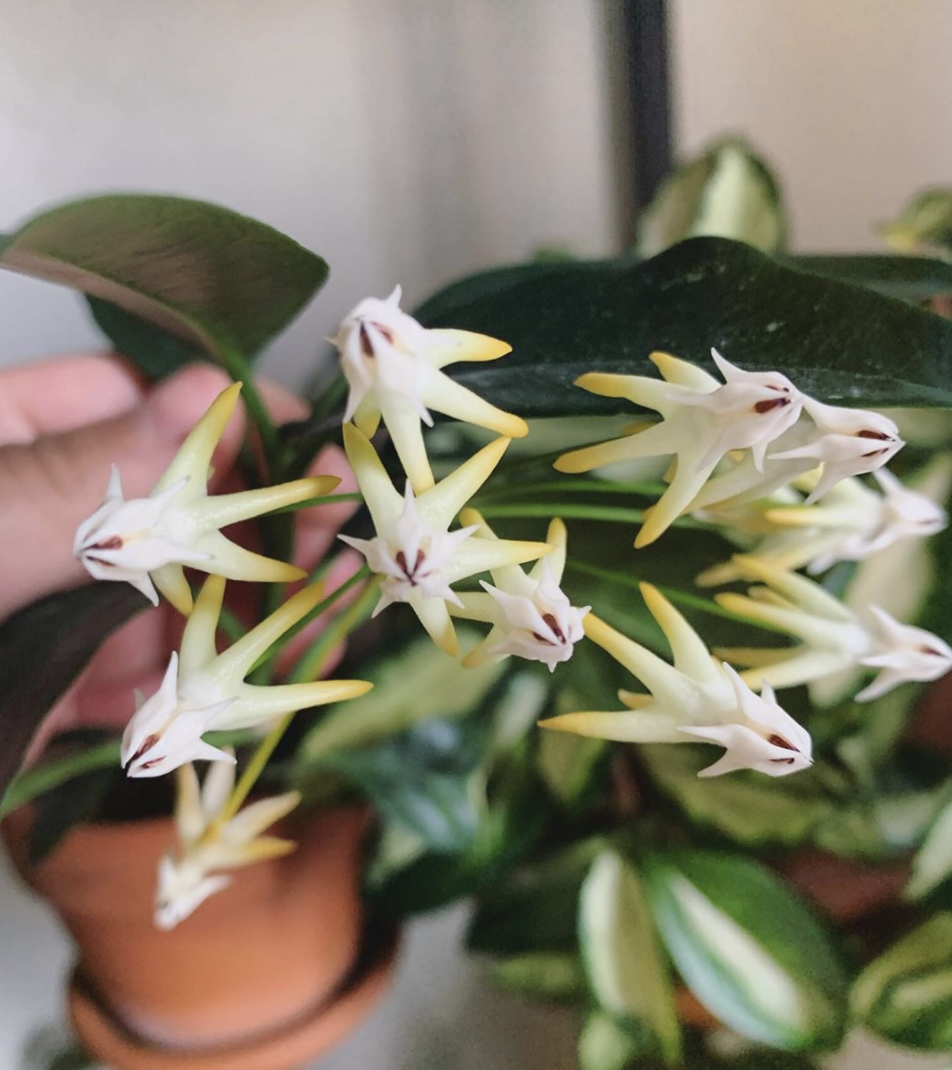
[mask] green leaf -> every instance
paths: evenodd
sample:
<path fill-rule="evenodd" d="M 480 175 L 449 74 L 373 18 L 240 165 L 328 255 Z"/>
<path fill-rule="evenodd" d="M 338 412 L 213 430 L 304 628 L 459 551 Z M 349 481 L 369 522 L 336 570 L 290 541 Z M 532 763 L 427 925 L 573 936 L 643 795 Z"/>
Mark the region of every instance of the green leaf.
<path fill-rule="evenodd" d="M 652 856 L 645 868 L 647 888 L 660 934 L 685 982 L 711 1013 L 745 1037 L 784 1050 L 826 1050 L 836 1048 L 843 1035 L 846 1007 L 846 982 L 842 967 L 826 933 L 804 904 L 766 869 L 745 858 L 717 852 L 686 850 Z"/>
<path fill-rule="evenodd" d="M 332 711 L 315 725 L 302 742 L 295 761 L 294 780 L 297 786 L 304 786 L 317 775 L 327 755 L 379 741 L 432 718 L 447 720 L 467 714 L 483 700 L 505 671 L 503 662 L 468 670 L 441 651 L 426 637 L 411 643 L 368 669 L 362 668 L 363 678 L 375 683 L 374 689 L 364 696 Z M 475 643 L 478 638 L 472 630 L 458 629 L 462 644 Z"/>
<path fill-rule="evenodd" d="M 624 1070 L 643 1065 L 641 1058 L 650 1047 L 645 1038 L 633 1024 L 622 1022 L 605 1012 L 595 1011 L 587 1016 L 579 1037 L 578 1048 L 578 1058 L 580 1070 Z"/>
<path fill-rule="evenodd" d="M 914 196 L 895 219 L 877 228 L 890 246 L 902 252 L 915 252 L 930 250 L 944 257 L 952 257 L 952 187 L 932 187 L 924 190 Z"/>
<path fill-rule="evenodd" d="M 686 238 L 698 236 L 717 236 L 742 241 L 766 252 L 776 252 L 785 246 L 787 226 L 781 191 L 775 177 L 765 162 L 748 143 L 738 137 L 718 139 L 700 155 L 681 165 L 665 180 L 639 220 L 637 251 L 642 257 L 652 256 Z"/>
<path fill-rule="evenodd" d="M 114 342 L 151 374 L 160 374 L 198 351 L 226 361 L 230 353 L 252 356 L 289 323 L 325 282 L 329 270 L 322 259 L 267 225 L 216 205 L 183 198 L 142 194 L 111 194 L 66 203 L 32 218 L 0 245 L 0 266 L 72 287 L 98 300 L 92 311 Z M 135 329 L 128 316 L 106 310 L 100 302 L 110 303 L 161 330 Z M 167 332 L 187 345 L 175 347 L 162 337 Z"/>
<path fill-rule="evenodd" d="M 52 706 L 74 681 L 107 636 L 148 604 L 142 595 L 126 584 L 100 583 L 53 594 L 17 612 L 0 625 L 0 734 L 4 740 L 0 753 L 0 793 L 4 793 L 13 779 L 34 735 Z"/>
<path fill-rule="evenodd" d="M 577 954 L 565 952 L 536 952 L 512 957 L 491 964 L 489 968 L 489 978 L 494 985 L 514 994 L 531 998 L 563 1002 L 571 1002 L 584 997 L 587 991 L 582 967 Z"/>
<path fill-rule="evenodd" d="M 807 773 L 778 782 L 754 773 L 699 780 L 697 773 L 712 761 L 710 748 L 685 745 L 676 747 L 656 745 L 640 747 L 640 753 L 654 782 L 683 809 L 692 821 L 748 846 L 775 844 L 791 845 L 808 841 L 813 828 L 835 807 L 833 801 L 822 790 L 814 777 Z"/>
<path fill-rule="evenodd" d="M 860 287 L 794 269 L 739 243 L 719 238 L 693 238 L 642 264 L 629 259 L 583 264 L 545 265 L 545 271 L 491 273 L 458 283 L 423 305 L 418 314 L 427 326 L 449 326 L 492 334 L 513 344 L 514 352 L 499 362 L 459 365 L 454 377 L 489 400 L 526 417 L 631 412 L 632 406 L 572 387 L 576 378 L 587 371 L 657 375 L 647 356 L 658 348 L 708 366 L 711 345 L 744 369 L 780 369 L 803 390 L 823 400 L 859 405 L 952 406 L 952 321 Z"/>
<path fill-rule="evenodd" d="M 681 1060 L 681 1036 L 667 964 L 658 944 L 652 915 L 637 875 L 631 867 L 612 850 L 598 855 L 582 886 L 579 909 L 579 941 L 588 980 L 600 1007 L 616 1018 L 632 1019 L 641 1023 L 656 1037 L 665 1062 L 673 1066 Z"/>
<path fill-rule="evenodd" d="M 923 1050 L 948 1051 L 952 1045 L 952 913 L 943 912 L 934 916 L 907 935 L 866 967 L 854 984 L 852 995 L 852 1007 L 855 1016 L 874 1032 L 896 1043 Z"/>
<path fill-rule="evenodd" d="M 507 955 L 575 949 L 577 939 L 578 904 L 582 884 L 591 863 L 602 847 L 601 840 L 580 841 L 562 852 L 519 868 L 498 884 L 477 904 L 467 933 L 467 946 L 473 951 Z"/>
<path fill-rule="evenodd" d="M 94 297 L 87 297 L 87 304 L 95 323 L 112 344 L 116 351 L 128 357 L 150 378 L 158 379 L 170 374 L 184 365 L 203 359 L 205 355 L 194 343 L 190 343 L 135 315 L 114 304 Z"/>
<path fill-rule="evenodd" d="M 952 264 L 927 257 L 870 254 L 866 255 L 799 255 L 789 258 L 789 263 L 798 269 L 871 289 L 886 295 L 910 301 L 923 301 L 934 297 L 952 293 Z"/>
<path fill-rule="evenodd" d="M 431 852 L 462 852 L 475 841 L 479 828 L 481 807 L 485 805 L 483 778 L 477 772 L 483 756 L 482 745 L 466 722 L 430 720 L 399 737 L 363 750 L 329 755 L 325 760 L 326 767 L 344 775 L 368 797 L 385 819 L 397 822 L 416 834 L 424 850 Z"/>
<path fill-rule="evenodd" d="M 952 877 L 952 791 L 947 791 L 945 800 L 929 829 L 925 839 L 913 860 L 911 878 L 904 893 L 911 899 L 920 899 Z"/>

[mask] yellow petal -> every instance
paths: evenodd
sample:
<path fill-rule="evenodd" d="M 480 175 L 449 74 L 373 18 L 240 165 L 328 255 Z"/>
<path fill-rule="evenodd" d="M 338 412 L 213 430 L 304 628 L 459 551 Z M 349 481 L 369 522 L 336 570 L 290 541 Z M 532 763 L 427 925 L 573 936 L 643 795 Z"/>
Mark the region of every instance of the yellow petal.
<path fill-rule="evenodd" d="M 632 710 L 640 710 L 647 706 L 654 700 L 650 694 L 636 693 L 622 689 L 618 690 L 618 698 L 626 707 Z"/>
<path fill-rule="evenodd" d="M 173 563 L 161 567 L 150 573 L 150 578 L 159 592 L 184 616 L 188 617 L 192 611 L 193 601 L 192 592 L 181 565 Z"/>
<path fill-rule="evenodd" d="M 366 436 L 352 425 L 344 424 L 343 429 L 343 442 L 347 456 L 378 532 L 388 530 L 403 512 L 404 504 L 403 495 L 395 489 L 375 450 Z"/>
<path fill-rule="evenodd" d="M 510 353 L 513 349 L 510 345 L 502 341 L 483 334 L 453 329 L 432 329 L 427 332 L 429 345 L 426 351 L 426 359 L 436 368 L 442 368 L 452 363 L 463 361 L 481 362 L 495 360 Z"/>
<path fill-rule="evenodd" d="M 677 709 L 693 696 L 689 681 L 679 672 L 652 652 L 621 634 L 590 612 L 583 620 L 585 634 L 646 685 L 655 697 Z"/>
<path fill-rule="evenodd" d="M 687 737 L 678 730 L 678 720 L 669 714 L 627 710 L 619 712 L 595 711 L 569 713 L 538 722 L 540 727 L 596 738 L 635 743 L 667 743 L 688 742 Z"/>
<path fill-rule="evenodd" d="M 489 403 L 473 392 L 441 373 L 437 381 L 429 384 L 423 394 L 423 402 L 427 407 L 459 421 L 488 429 L 511 438 L 520 438 L 528 434 L 528 426 L 524 420 Z"/>
<path fill-rule="evenodd" d="M 180 672 L 187 675 L 207 666 L 217 657 L 216 638 L 226 584 L 225 578 L 218 576 L 209 576 L 203 584 L 190 617 L 185 628 L 180 646 Z"/>
<path fill-rule="evenodd" d="M 509 446 L 511 439 L 503 437 L 490 443 L 432 488 L 418 498 L 418 509 L 424 520 L 438 530 L 446 530 L 453 519 L 491 475 Z"/>
<path fill-rule="evenodd" d="M 328 680 L 308 683 L 260 686 L 246 685 L 242 694 L 253 713 L 260 716 L 263 721 L 274 717 L 357 698 L 369 692 L 373 686 L 370 682 L 356 680 Z"/>
<path fill-rule="evenodd" d="M 438 598 L 413 599 L 410 604 L 425 629 L 437 646 L 451 656 L 456 658 L 459 654 L 459 644 L 446 602 Z"/>
<path fill-rule="evenodd" d="M 405 473 L 415 494 L 419 495 L 433 487 L 435 481 L 426 451 L 420 417 L 404 396 L 390 395 L 382 401 L 382 411 L 384 420 Z"/>
<path fill-rule="evenodd" d="M 187 476 L 190 481 L 188 490 L 194 493 L 205 488 L 212 456 L 229 420 L 234 412 L 242 386 L 241 382 L 236 382 L 221 392 L 184 441 L 169 467 L 154 488 L 153 493 L 163 490 Z"/>
<path fill-rule="evenodd" d="M 513 565 L 517 565 L 543 557 L 551 551 L 549 544 L 536 542 L 494 539 L 483 539 L 475 535 L 461 544 L 457 550 L 451 567 L 446 570 L 452 582 L 486 571 L 491 571 Z"/>
<path fill-rule="evenodd" d="M 640 589 L 648 609 L 661 628 L 673 652 L 675 669 L 684 673 L 699 681 L 712 681 L 718 679 L 719 675 L 707 647 L 684 617 L 656 587 L 646 583 L 640 583 Z"/>
<path fill-rule="evenodd" d="M 220 528 L 265 514 L 284 507 L 296 504 L 330 493 L 340 482 L 339 477 L 329 476 L 303 478 L 274 486 L 206 498 L 193 507 L 193 511 L 200 519 L 201 523 Z"/>
<path fill-rule="evenodd" d="M 709 393 L 723 385 L 716 378 L 697 365 L 667 353 L 657 351 L 650 354 L 649 358 L 659 370 L 664 379 L 671 383 L 686 387 L 696 392 Z"/>
<path fill-rule="evenodd" d="M 373 437 L 379 428 L 382 413 L 377 403 L 368 398 L 360 403 L 354 415 L 353 422 L 363 434 L 369 438 Z"/>
<path fill-rule="evenodd" d="M 323 584 L 315 583 L 298 592 L 268 617 L 216 658 L 215 672 L 226 679 L 240 680 L 244 677 L 259 658 L 286 632 L 321 602 L 324 596 Z"/>

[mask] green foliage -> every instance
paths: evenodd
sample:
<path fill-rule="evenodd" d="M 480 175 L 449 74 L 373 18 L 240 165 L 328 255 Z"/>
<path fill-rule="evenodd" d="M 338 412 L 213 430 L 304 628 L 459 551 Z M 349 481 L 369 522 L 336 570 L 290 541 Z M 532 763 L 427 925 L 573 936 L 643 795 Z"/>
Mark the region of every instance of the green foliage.
<path fill-rule="evenodd" d="M 666 1063 L 677 1066 L 681 1058 L 681 1036 L 667 964 L 659 946 L 651 913 L 640 881 L 633 868 L 615 852 L 605 851 L 596 858 L 582 886 L 579 907 L 579 941 L 588 981 L 599 1007 L 616 1019 L 635 1020 L 654 1037 Z"/>
<path fill-rule="evenodd" d="M 908 897 L 914 899 L 922 898 L 952 877 L 952 790 L 946 790 L 943 802 L 930 827 L 926 836 L 913 861 L 912 873 L 906 892 Z"/>
<path fill-rule="evenodd" d="M 15 775 L 33 736 L 56 701 L 78 676 L 107 636 L 148 604 L 140 594 L 128 585 L 100 584 L 53 594 L 17 612 L 0 625 L 0 729 L 4 742 L 0 757 L 0 793 L 5 793 Z"/>
<path fill-rule="evenodd" d="M 580 375 L 591 370 L 627 374 L 656 374 L 647 357 L 656 349 L 705 364 L 712 345 L 743 369 L 775 368 L 790 376 L 798 387 L 824 401 L 843 401 L 853 405 L 951 405 L 952 397 L 952 322 L 866 288 L 794 269 L 744 245 L 721 238 L 693 238 L 643 263 L 628 259 L 590 263 L 548 264 L 491 272 L 458 282 L 424 304 L 418 313 L 428 326 L 450 326 L 506 337 L 515 351 L 504 361 L 460 366 L 454 377 L 489 400 L 528 417 L 631 412 L 631 405 L 585 393 L 572 385 Z"/>
<path fill-rule="evenodd" d="M 723 853 L 687 849 L 655 854 L 645 867 L 647 887 L 659 932 L 678 969 L 692 991 L 715 1016 L 746 1037 L 782 1050 L 828 1050 L 836 1047 L 842 1037 L 846 1018 L 846 978 L 839 957 L 823 927 L 779 879 L 749 858 Z"/>
<path fill-rule="evenodd" d="M 942 912 L 934 915 L 896 943 L 866 967 L 855 983 L 852 994 L 853 1013 L 865 1026 L 888 1040 L 922 1050 L 947 1051 L 952 1047 L 952 913 Z"/>
<path fill-rule="evenodd" d="M 636 1065 L 643 1065 L 641 1059 L 650 1049 L 650 1040 L 632 1023 L 624 1022 L 602 1011 L 593 1011 L 587 1017 L 580 1034 L 578 1045 L 578 1057 L 580 1070 L 625 1070 Z"/>
<path fill-rule="evenodd" d="M 746 141 L 729 136 L 715 141 L 700 155 L 682 164 L 666 179 L 640 218 L 636 248 L 641 257 L 650 257 L 686 238 L 698 236 L 713 236 L 736 239 L 768 253 L 780 251 L 786 243 L 787 224 L 780 187 L 776 178 L 766 163 Z"/>
<path fill-rule="evenodd" d="M 913 197 L 894 220 L 881 225 L 877 228 L 889 245 L 902 252 L 911 253 L 930 251 L 947 259 L 952 257 L 952 187 L 932 187 L 924 190 Z"/>
<path fill-rule="evenodd" d="M 39 214 L 8 236 L 0 247 L 0 266 L 72 287 L 90 295 L 95 319 L 119 349 L 151 375 L 165 374 L 199 353 L 228 362 L 231 355 L 253 356 L 291 321 L 323 284 L 329 271 L 323 260 L 273 228 L 219 206 L 185 198 L 140 194 L 113 194 L 69 202 Z"/>
<path fill-rule="evenodd" d="M 577 954 L 562 952 L 535 952 L 511 957 L 489 964 L 489 979 L 497 987 L 514 994 L 536 999 L 558 1002 L 574 1002 L 585 997 L 586 990 L 585 977 Z"/>

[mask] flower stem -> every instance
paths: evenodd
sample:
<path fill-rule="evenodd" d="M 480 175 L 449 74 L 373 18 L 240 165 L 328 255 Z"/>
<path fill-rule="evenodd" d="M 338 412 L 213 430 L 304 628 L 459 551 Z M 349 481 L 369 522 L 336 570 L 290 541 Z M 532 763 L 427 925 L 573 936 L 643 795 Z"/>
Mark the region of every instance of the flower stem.
<path fill-rule="evenodd" d="M 267 474 L 272 482 L 279 482 L 283 468 L 281 456 L 282 446 L 278 431 L 255 384 L 252 369 L 249 361 L 241 352 L 228 346 L 219 346 L 219 353 L 226 369 L 232 379 L 242 383 L 242 398 L 249 416 L 259 433 L 267 467 Z"/>

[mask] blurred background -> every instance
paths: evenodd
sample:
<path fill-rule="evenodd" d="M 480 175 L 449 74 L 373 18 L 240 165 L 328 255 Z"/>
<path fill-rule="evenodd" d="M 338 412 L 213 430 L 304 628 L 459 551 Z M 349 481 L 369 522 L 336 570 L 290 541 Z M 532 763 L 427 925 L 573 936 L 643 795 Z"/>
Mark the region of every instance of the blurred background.
<path fill-rule="evenodd" d="M 471 271 L 528 256 L 541 247 L 566 247 L 582 257 L 612 254 L 630 245 L 636 211 L 669 151 L 688 156 L 717 134 L 733 130 L 750 138 L 780 173 L 791 218 L 793 248 L 812 251 L 878 249 L 871 223 L 894 216 L 914 189 L 952 179 L 952 139 L 945 134 L 946 105 L 952 93 L 952 10 L 947 0 L 800 0 L 795 4 L 740 0 L 403 0 L 165 0 L 161 5 L 104 0 L 0 0 L 0 230 L 9 229 L 45 205 L 82 194 L 110 190 L 160 191 L 213 200 L 272 224 L 327 258 L 332 278 L 320 297 L 265 357 L 265 371 L 289 384 L 303 384 L 336 321 L 365 294 L 385 295 L 399 281 L 411 305 L 442 284 Z M 574 1067 L 574 1023 L 558 1014 L 525 1009 L 481 989 L 476 970 L 455 948 L 464 915 L 456 910 L 415 926 L 397 985 L 380 1014 L 328 1063 L 336 1069 Z M 43 909 L 0 875 L 0 1067 L 18 1067 L 25 1036 L 56 1021 L 69 951 Z M 99 344 L 99 336 L 74 294 L 7 274 L 0 279 L 0 365 Z M 890 1053 L 868 1054 L 862 1043 L 842 1066 L 946 1065 L 892 1062 Z"/>

